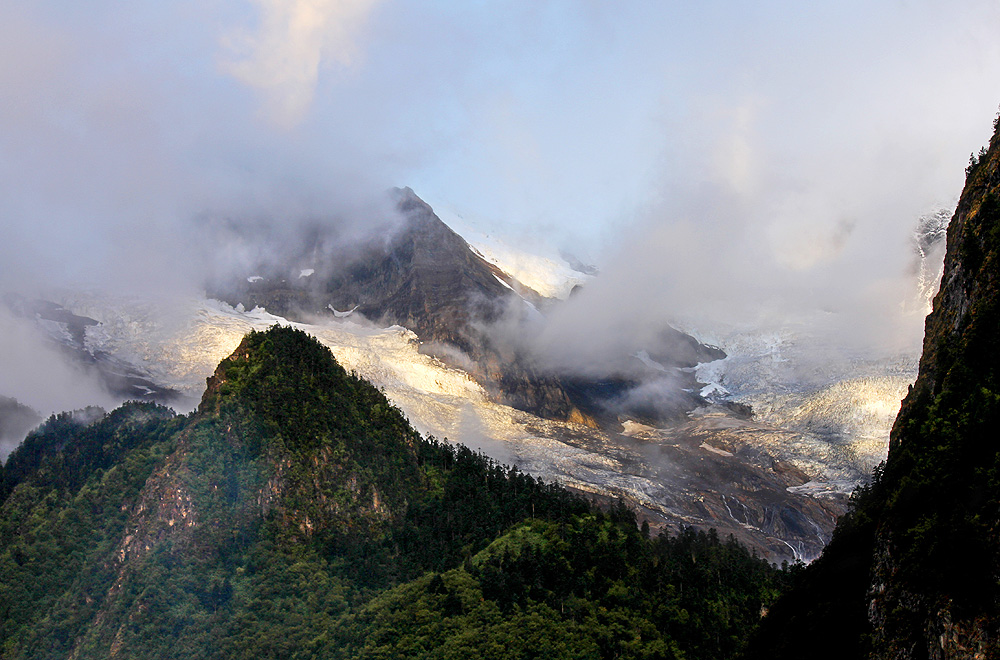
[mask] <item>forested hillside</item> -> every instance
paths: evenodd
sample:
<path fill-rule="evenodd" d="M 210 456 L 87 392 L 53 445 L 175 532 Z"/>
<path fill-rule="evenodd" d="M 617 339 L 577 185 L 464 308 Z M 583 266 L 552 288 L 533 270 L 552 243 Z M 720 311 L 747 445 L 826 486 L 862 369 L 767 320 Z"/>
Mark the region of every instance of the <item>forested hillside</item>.
<path fill-rule="evenodd" d="M 460 446 L 421 438 L 376 388 L 340 368 L 328 350 L 301 331 L 279 327 L 251 335 L 217 368 L 198 411 L 187 417 L 151 404 L 130 403 L 106 415 L 96 410 L 54 416 L 26 439 L 5 464 L 0 498 L 0 655 L 4 658 L 527 658 L 733 658 L 788 577 L 734 542 L 697 532 L 652 539 L 624 506 L 603 510 L 556 485 L 546 484 Z"/>

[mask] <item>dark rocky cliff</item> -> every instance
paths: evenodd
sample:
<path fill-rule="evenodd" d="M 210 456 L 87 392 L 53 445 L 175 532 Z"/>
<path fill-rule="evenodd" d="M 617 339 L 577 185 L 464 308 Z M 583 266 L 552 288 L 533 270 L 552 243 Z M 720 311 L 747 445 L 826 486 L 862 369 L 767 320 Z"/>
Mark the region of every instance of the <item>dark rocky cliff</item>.
<path fill-rule="evenodd" d="M 941 287 L 927 320 L 919 377 L 904 401 L 891 436 L 889 458 L 877 490 L 885 500 L 874 540 L 873 564 L 869 584 L 869 621 L 872 626 L 872 658 L 993 658 L 1000 650 L 1000 569 L 1000 506 L 1000 433 L 1000 245 L 1000 140 L 995 134 L 988 149 L 969 169 L 966 185 L 948 232 L 948 243 Z"/>
<path fill-rule="evenodd" d="M 804 572 L 797 589 L 776 605 L 757 639 L 750 657 L 799 658 L 808 646 L 810 656 L 901 660 L 987 658 L 1000 657 L 1000 441 L 1000 217 L 1000 137 L 994 135 L 988 148 L 971 162 L 963 194 L 948 230 L 948 243 L 941 286 L 927 320 L 919 376 L 903 403 L 891 435 L 889 457 L 870 486 L 855 494 L 851 513 L 844 517 L 822 558 Z"/>

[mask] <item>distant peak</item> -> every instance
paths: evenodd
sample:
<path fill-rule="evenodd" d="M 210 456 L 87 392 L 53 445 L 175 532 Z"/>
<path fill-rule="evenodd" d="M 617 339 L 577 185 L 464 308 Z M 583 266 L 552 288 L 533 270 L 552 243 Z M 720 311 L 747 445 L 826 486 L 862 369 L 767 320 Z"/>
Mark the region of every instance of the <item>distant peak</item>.
<path fill-rule="evenodd" d="M 407 187 L 397 188 L 392 189 L 390 193 L 400 210 L 406 212 L 416 210 L 422 210 L 430 213 L 434 213 L 432 207 L 415 193 L 411 188 Z"/>

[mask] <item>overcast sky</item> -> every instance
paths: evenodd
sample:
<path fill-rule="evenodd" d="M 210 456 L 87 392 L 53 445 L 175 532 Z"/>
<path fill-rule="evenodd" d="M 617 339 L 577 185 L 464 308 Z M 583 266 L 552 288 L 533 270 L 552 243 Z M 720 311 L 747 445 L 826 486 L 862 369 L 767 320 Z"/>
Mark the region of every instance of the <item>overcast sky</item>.
<path fill-rule="evenodd" d="M 166 254 L 181 224 L 200 212 L 322 213 L 364 190 L 407 184 L 435 204 L 448 204 L 516 233 L 537 228 L 561 243 L 581 242 L 584 251 L 651 217 L 659 226 L 683 218 L 699 223 L 699 204 L 726 194 L 734 204 L 752 206 L 780 233 L 812 235 L 864 224 L 873 187 L 908 199 L 907 214 L 957 197 L 968 155 L 986 141 L 1000 96 L 1000 10 L 995 2 L 705 2 L 436 2 L 425 0 L 211 0 L 140 3 L 0 2 L 0 164 L 4 262 L 72 279 L 110 268 L 108 257 L 155 239 Z M 80 249 L 91 257 L 67 261 L 61 251 Z M 168 264 L 141 263 L 162 278 Z"/>
<path fill-rule="evenodd" d="M 305 216 L 363 216 L 373 192 L 407 184 L 433 205 L 448 205 L 515 239 L 567 248 L 601 264 L 608 277 L 569 319 L 588 317 L 595 306 L 622 310 L 617 325 L 636 325 L 652 306 L 658 318 L 701 305 L 724 307 L 773 298 L 778 309 L 806 302 L 821 309 L 855 308 L 871 314 L 901 304 L 900 277 L 913 262 L 907 236 L 920 214 L 957 200 L 969 154 L 988 141 L 1000 96 L 1000 8 L 995 1 L 683 2 L 348 0 L 175 0 L 167 2 L 0 1 L 0 289 L 111 283 L 133 289 L 197 289 L 205 255 L 191 223 L 206 217 L 266 217 L 290 223 Z"/>

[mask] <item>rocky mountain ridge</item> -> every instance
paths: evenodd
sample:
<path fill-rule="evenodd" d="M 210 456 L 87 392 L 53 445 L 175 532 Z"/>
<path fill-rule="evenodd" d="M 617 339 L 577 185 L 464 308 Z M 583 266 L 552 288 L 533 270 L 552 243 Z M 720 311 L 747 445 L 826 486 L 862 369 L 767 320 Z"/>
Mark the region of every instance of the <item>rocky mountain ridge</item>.
<path fill-rule="evenodd" d="M 675 419 L 704 402 L 697 394 L 694 377 L 682 370 L 725 356 L 720 350 L 702 345 L 691 337 L 669 327 L 662 330 L 657 346 L 646 347 L 661 366 L 648 367 L 631 355 L 621 355 L 622 368 L 600 379 L 562 374 L 540 367 L 522 338 L 535 332 L 540 308 L 554 304 L 485 259 L 447 225 L 409 188 L 393 190 L 391 196 L 401 217 L 401 224 L 351 247 L 324 248 L 337 242 L 320 234 L 305 242 L 298 253 L 284 257 L 281 272 L 269 272 L 264 264 L 254 267 L 254 273 L 214 285 L 211 294 L 245 310 L 258 307 L 292 320 L 306 321 L 324 316 L 357 313 L 382 326 L 398 324 L 415 332 L 422 343 L 421 350 L 468 372 L 500 402 L 546 418 L 605 427 L 619 424 L 617 408 L 641 382 L 635 375 L 665 367 L 672 372 L 671 382 L 662 385 L 671 391 L 654 405 L 640 405 L 628 410 L 630 415 L 652 421 Z M 295 277 L 287 274 L 288 263 L 310 264 Z"/>

